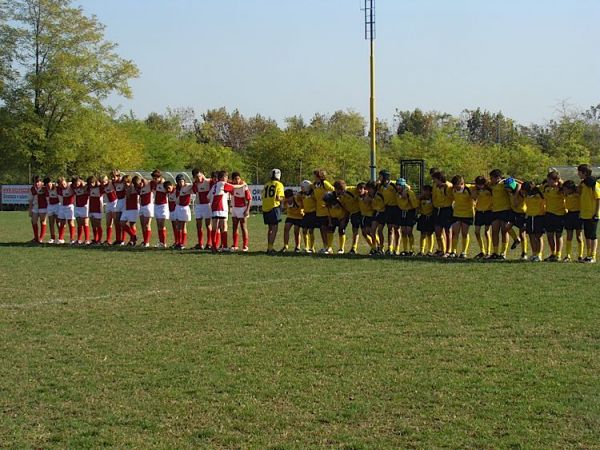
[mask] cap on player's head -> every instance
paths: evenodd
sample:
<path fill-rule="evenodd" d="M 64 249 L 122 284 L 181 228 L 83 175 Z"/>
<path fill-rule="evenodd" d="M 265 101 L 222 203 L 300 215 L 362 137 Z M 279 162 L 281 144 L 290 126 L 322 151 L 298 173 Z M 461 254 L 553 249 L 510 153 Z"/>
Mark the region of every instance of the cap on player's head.
<path fill-rule="evenodd" d="M 278 182 L 281 178 L 281 170 L 276 168 L 271 170 L 271 179 L 274 180 L 278 180 Z"/>
<path fill-rule="evenodd" d="M 311 184 L 310 180 L 303 180 L 301 183 L 301 188 L 303 192 L 309 192 L 312 187 L 312 182 Z"/>
<path fill-rule="evenodd" d="M 396 184 L 401 187 L 404 188 L 407 184 L 406 180 L 403 178 L 399 178 L 396 180 Z"/>

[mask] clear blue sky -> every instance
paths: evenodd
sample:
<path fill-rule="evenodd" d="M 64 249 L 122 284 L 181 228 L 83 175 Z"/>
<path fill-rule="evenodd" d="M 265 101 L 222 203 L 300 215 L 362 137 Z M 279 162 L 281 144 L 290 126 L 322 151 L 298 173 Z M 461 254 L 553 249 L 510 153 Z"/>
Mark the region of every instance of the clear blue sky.
<path fill-rule="evenodd" d="M 135 61 L 141 70 L 141 77 L 133 82 L 134 100 L 111 99 L 111 103 L 144 116 L 153 111 L 164 112 L 167 107 L 193 106 L 197 114 L 214 107 L 238 108 L 244 114 L 259 113 L 281 121 L 288 115 L 301 114 L 308 120 L 315 112 L 330 113 L 338 109 L 353 109 L 368 116 L 368 45 L 363 36 L 362 0 L 74 0 L 89 14 L 94 13 L 105 24 L 107 37 L 119 44 L 120 54 Z M 458 114 L 465 108 L 481 107 L 494 111 L 500 111 L 522 123 L 542 122 L 555 116 L 558 105 L 564 100 L 575 107 L 584 108 L 600 103 L 600 0 L 377 0 L 377 86 L 378 116 L 391 121 L 396 108 L 434 110 Z"/>

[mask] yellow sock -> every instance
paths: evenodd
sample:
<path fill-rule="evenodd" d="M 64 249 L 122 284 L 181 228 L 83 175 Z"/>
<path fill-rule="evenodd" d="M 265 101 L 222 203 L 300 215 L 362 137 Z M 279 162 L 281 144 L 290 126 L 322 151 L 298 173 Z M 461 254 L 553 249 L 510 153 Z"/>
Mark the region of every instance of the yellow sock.
<path fill-rule="evenodd" d="M 528 248 L 528 242 L 526 237 L 523 237 L 521 240 L 521 246 L 522 254 L 527 254 Z"/>
<path fill-rule="evenodd" d="M 485 239 L 487 250 L 487 255 L 490 255 L 492 251 L 492 246 L 493 244 L 489 230 L 485 234 Z M 496 250 L 497 252 L 497 247 Z"/>
<path fill-rule="evenodd" d="M 511 228 L 508 232 L 509 236 L 515 241 L 519 239 L 514 229 L 515 228 Z"/>
<path fill-rule="evenodd" d="M 429 253 L 433 253 L 435 242 L 435 238 L 433 234 L 432 234 L 428 236 L 429 242 Z"/>
<path fill-rule="evenodd" d="M 581 258 L 583 257 L 584 253 L 584 244 L 583 240 L 579 241 L 578 242 L 578 257 Z"/>
<path fill-rule="evenodd" d="M 355 252 L 357 251 L 359 241 L 358 239 L 355 241 L 353 240 L 352 250 Z"/>
<path fill-rule="evenodd" d="M 339 235 L 339 248 L 340 250 L 344 250 L 346 241 L 346 236 L 345 234 L 343 235 Z"/>
<path fill-rule="evenodd" d="M 467 254 L 469 249 L 470 241 L 470 237 L 467 233 L 467 236 L 462 238 L 462 253 Z"/>
<path fill-rule="evenodd" d="M 414 252 L 414 248 L 415 240 L 414 235 L 411 234 L 408 238 L 409 247 L 408 250 L 410 252 Z"/>
<path fill-rule="evenodd" d="M 506 255 L 508 250 L 509 244 L 508 239 L 507 241 L 502 243 L 502 255 Z"/>
<path fill-rule="evenodd" d="M 426 252 L 427 241 L 427 236 L 422 233 L 421 232 L 420 239 L 420 253 L 425 254 Z"/>

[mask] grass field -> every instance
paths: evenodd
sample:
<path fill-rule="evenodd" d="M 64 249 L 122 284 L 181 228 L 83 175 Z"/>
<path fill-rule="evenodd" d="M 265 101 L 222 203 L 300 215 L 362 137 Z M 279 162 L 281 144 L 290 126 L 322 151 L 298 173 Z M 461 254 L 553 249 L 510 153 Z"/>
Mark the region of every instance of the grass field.
<path fill-rule="evenodd" d="M 192 252 L 36 247 L 19 244 L 31 238 L 26 213 L 0 213 L 0 447 L 77 448 L 109 446 L 121 448 L 252 447 L 432 448 L 436 447 L 525 448 L 600 447 L 600 266 L 576 264 L 487 263 L 299 256 L 215 255 Z M 257 217 L 250 220 L 254 243 L 264 240 L 264 228 Z"/>

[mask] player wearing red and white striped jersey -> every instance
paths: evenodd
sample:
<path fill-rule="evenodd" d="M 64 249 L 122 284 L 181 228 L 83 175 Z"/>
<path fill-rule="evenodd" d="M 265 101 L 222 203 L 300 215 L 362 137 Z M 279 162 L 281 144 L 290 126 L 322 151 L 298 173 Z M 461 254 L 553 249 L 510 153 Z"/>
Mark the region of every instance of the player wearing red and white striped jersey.
<path fill-rule="evenodd" d="M 197 168 L 192 169 L 193 183 L 193 191 L 196 195 L 195 215 L 197 232 L 198 244 L 194 247 L 197 249 L 209 249 L 212 241 L 212 213 L 210 208 L 210 204 L 208 196 L 210 189 L 214 183 L 214 180 L 209 179 Z M 203 247 L 203 221 L 205 225 L 207 234 L 206 247 Z"/>
<path fill-rule="evenodd" d="M 76 244 L 75 235 L 75 193 L 73 189 L 74 184 L 77 182 L 77 178 L 73 178 L 69 184 L 63 176 L 58 179 L 57 193 L 59 197 L 60 205 L 58 216 L 59 229 L 58 244 L 64 244 L 65 225 L 69 225 L 70 238 L 71 244 Z"/>
<path fill-rule="evenodd" d="M 93 237 L 92 244 L 96 245 L 101 243 L 103 234 L 102 226 L 104 189 L 100 181 L 94 176 L 88 177 L 89 207 L 89 217 L 91 221 Z"/>
<path fill-rule="evenodd" d="M 213 236 L 212 243 L 212 251 L 215 252 L 223 250 L 228 251 L 227 242 L 227 223 L 229 207 L 228 202 L 228 196 L 234 192 L 234 185 L 228 183 L 228 174 L 225 170 L 217 173 L 217 182 L 211 188 L 209 195 L 210 205 L 211 203 Z M 221 247 L 219 249 L 217 234 L 220 233 Z"/>
<path fill-rule="evenodd" d="M 150 245 L 151 231 L 151 220 L 154 216 L 154 191 L 156 186 L 154 181 L 146 180 L 142 178 L 141 180 L 140 195 L 140 218 L 143 240 L 142 246 L 147 249 Z"/>
<path fill-rule="evenodd" d="M 137 234 L 136 225 L 139 215 L 139 194 L 141 187 L 141 180 L 139 176 L 130 177 L 130 175 L 126 175 L 123 179 L 124 189 L 125 194 L 124 201 L 124 210 L 121 214 L 120 221 L 120 225 L 123 233 L 129 234 L 130 238 L 128 244 L 130 246 L 135 246 L 137 242 Z M 120 245 L 125 245 L 122 241 Z"/>
<path fill-rule="evenodd" d="M 60 201 L 58 196 L 56 184 L 49 178 L 45 178 L 44 181 L 48 198 L 47 216 L 48 224 L 49 229 L 51 238 L 48 242 L 50 244 L 57 243 L 56 228 L 57 221 L 60 205 Z"/>
<path fill-rule="evenodd" d="M 165 181 L 160 170 L 156 169 L 151 174 L 154 185 L 154 215 L 156 219 L 159 242 L 157 248 L 166 248 L 166 238 L 167 234 L 165 225 L 165 221 L 169 219 L 170 215 L 168 196 L 168 192 L 165 186 Z"/>
<path fill-rule="evenodd" d="M 89 213 L 89 204 L 88 206 L 89 198 L 89 177 L 86 184 L 79 176 L 74 186 L 75 198 L 75 216 L 77 223 L 77 244 L 80 245 L 84 243 L 83 239 L 85 234 L 85 244 L 88 245 L 90 244 Z"/>
<path fill-rule="evenodd" d="M 251 195 L 247 184 L 243 181 L 239 172 L 232 172 L 232 183 L 237 186 L 234 189 L 232 196 L 233 203 L 232 207 L 233 229 L 233 245 L 232 250 L 237 251 L 239 241 L 238 224 L 242 231 L 243 246 L 242 251 L 247 252 L 248 248 L 249 236 L 247 224 L 247 219 L 249 215 L 251 203 Z"/>
<path fill-rule="evenodd" d="M 113 225 L 115 226 L 118 237 L 120 233 L 120 224 L 117 218 L 117 207 L 118 199 L 116 190 L 113 181 L 116 179 L 120 179 L 120 175 L 116 175 L 118 171 L 111 171 L 111 180 L 109 180 L 107 176 L 103 176 L 101 183 L 104 192 L 105 200 L 106 230 L 106 238 L 104 242 L 105 245 L 111 245 L 112 239 Z"/>
<path fill-rule="evenodd" d="M 178 174 L 176 178 L 177 188 L 177 203 L 175 211 L 176 229 L 177 231 L 175 248 L 180 249 L 184 249 L 186 244 L 187 234 L 187 222 L 191 221 L 191 213 L 190 209 L 191 197 L 193 193 L 193 184 L 185 182 L 185 176 L 182 174 Z"/>
<path fill-rule="evenodd" d="M 122 222 L 121 217 L 126 208 L 125 205 L 125 196 L 126 196 L 124 179 L 119 170 L 112 170 L 112 185 L 114 186 L 117 197 L 117 202 L 114 217 L 116 227 L 116 240 L 113 245 L 121 245 L 125 238 L 124 231 L 121 226 Z"/>
<path fill-rule="evenodd" d="M 42 243 L 46 228 L 47 198 L 47 193 L 46 188 L 38 175 L 33 178 L 33 184 L 30 189 L 29 196 L 29 215 L 31 220 L 34 237 L 31 242 L 36 243 Z"/>

